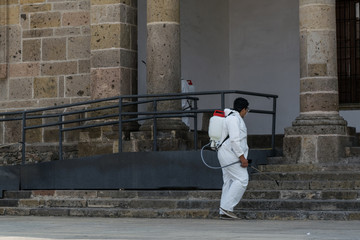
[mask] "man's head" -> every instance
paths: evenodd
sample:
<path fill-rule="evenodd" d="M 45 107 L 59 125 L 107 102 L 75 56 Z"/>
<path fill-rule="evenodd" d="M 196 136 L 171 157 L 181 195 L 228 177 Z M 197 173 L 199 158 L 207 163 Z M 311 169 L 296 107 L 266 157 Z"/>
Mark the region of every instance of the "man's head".
<path fill-rule="evenodd" d="M 245 99 L 240 97 L 235 99 L 233 105 L 233 109 L 239 112 L 242 118 L 243 117 L 244 117 L 248 111 L 249 102 Z"/>

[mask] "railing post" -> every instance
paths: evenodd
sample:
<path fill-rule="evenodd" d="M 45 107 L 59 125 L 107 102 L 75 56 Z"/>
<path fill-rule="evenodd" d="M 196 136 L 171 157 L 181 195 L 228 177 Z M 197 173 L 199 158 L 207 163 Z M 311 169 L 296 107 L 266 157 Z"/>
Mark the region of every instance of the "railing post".
<path fill-rule="evenodd" d="M 153 103 L 153 109 L 154 113 L 153 120 L 153 151 L 157 151 L 157 119 L 156 115 L 157 109 L 157 100 L 154 100 Z"/>
<path fill-rule="evenodd" d="M 223 92 L 221 92 L 221 110 L 224 110 L 225 108 L 225 93 Z"/>
<path fill-rule="evenodd" d="M 26 143 L 26 128 L 25 130 L 26 126 L 26 112 L 24 111 L 22 115 L 22 165 L 26 164 L 25 163 L 26 144 L 25 141 Z"/>
<path fill-rule="evenodd" d="M 276 126 L 276 109 L 277 111 L 276 106 L 276 99 L 274 96 L 273 101 L 273 108 L 272 125 L 272 154 L 275 155 L 275 138 L 276 130 L 275 132 Z"/>
<path fill-rule="evenodd" d="M 119 126 L 118 132 L 119 134 L 118 145 L 118 149 L 119 155 L 122 151 L 122 106 L 123 108 L 122 103 L 122 99 L 124 98 L 120 97 L 119 100 L 119 122 L 118 126 Z"/>
<path fill-rule="evenodd" d="M 198 131 L 197 116 L 197 112 L 195 112 L 194 115 L 194 150 L 197 150 L 198 140 Z M 197 104 L 197 100 L 195 98 L 194 100 L 194 110 L 198 110 Z"/>
<path fill-rule="evenodd" d="M 62 124 L 63 120 L 63 116 L 62 113 L 60 113 L 59 118 L 59 160 L 63 160 L 63 143 L 62 145 L 63 139 L 63 130 L 62 132 L 63 128 Z"/>

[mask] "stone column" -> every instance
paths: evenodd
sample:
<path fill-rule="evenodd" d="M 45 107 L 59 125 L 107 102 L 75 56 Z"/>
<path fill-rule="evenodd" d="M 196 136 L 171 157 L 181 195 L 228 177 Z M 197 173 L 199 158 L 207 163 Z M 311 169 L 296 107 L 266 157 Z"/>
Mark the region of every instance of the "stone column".
<path fill-rule="evenodd" d="M 300 116 L 293 122 L 292 127 L 285 129 L 284 148 L 284 156 L 289 162 L 304 163 L 320 163 L 337 161 L 345 152 L 345 147 L 351 144 L 347 131 L 347 123 L 339 114 L 338 86 L 337 77 L 336 36 L 336 25 L 335 0 L 300 0 L 299 12 L 300 24 Z"/>
<path fill-rule="evenodd" d="M 110 1 L 92 0 L 91 4 L 91 93 L 92 99 L 104 98 L 121 95 L 137 94 L 137 0 L 117 1 Z"/>
<path fill-rule="evenodd" d="M 147 0 L 147 30 L 148 34 L 147 39 L 147 93 L 150 94 L 175 93 L 179 93 L 181 89 L 180 38 L 180 0 Z M 185 128 L 180 120 L 175 119 L 175 120 L 158 121 L 158 129 L 174 129 Z M 156 108 L 161 111 L 172 110 L 181 110 L 181 101 L 161 102 Z M 154 110 L 152 104 L 148 109 L 150 111 Z M 143 129 L 146 128 L 147 124 L 143 124 Z"/>
<path fill-rule="evenodd" d="M 137 0 L 112 1 L 92 0 L 91 3 L 91 99 L 107 98 L 122 95 L 133 95 L 137 94 Z M 126 129 L 133 130 L 138 128 L 137 124 L 125 124 Z M 137 111 L 136 105 L 131 107 L 127 107 L 124 111 Z"/>

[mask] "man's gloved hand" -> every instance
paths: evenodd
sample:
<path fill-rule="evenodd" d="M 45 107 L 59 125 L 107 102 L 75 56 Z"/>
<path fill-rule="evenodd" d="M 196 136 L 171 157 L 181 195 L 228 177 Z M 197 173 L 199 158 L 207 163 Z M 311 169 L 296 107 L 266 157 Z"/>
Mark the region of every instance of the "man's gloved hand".
<path fill-rule="evenodd" d="M 243 155 L 241 156 L 240 157 L 241 167 L 246 168 L 248 167 L 248 161 Z"/>

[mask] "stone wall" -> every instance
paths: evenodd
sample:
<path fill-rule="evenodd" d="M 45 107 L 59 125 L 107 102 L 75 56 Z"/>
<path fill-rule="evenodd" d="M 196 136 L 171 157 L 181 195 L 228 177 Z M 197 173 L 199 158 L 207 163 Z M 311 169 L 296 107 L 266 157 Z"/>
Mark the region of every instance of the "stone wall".
<path fill-rule="evenodd" d="M 8 111 L 33 107 L 42 107 L 88 99 L 90 95 L 90 41 L 91 37 L 90 20 L 90 0 L 71 1 L 55 0 L 13 0 L 9 1 L 0 1 L 0 12 L 7 17 L 2 18 L 0 31 L 2 36 L 0 41 L 3 50 L 0 57 L 1 71 L 1 79 L 0 110 Z"/>
<path fill-rule="evenodd" d="M 126 94 L 137 94 L 137 0 L 0 0 L 0 112 L 6 112 L 41 107 L 46 107 Z M 0 144 L 5 143 L 18 142 L 21 135 L 19 131 L 20 122 L 6 123 L 0 123 Z M 33 130 L 31 142 L 44 142 L 56 140 L 51 131 Z"/>

